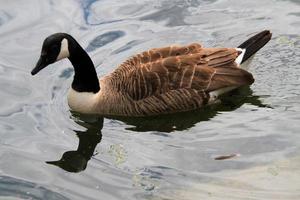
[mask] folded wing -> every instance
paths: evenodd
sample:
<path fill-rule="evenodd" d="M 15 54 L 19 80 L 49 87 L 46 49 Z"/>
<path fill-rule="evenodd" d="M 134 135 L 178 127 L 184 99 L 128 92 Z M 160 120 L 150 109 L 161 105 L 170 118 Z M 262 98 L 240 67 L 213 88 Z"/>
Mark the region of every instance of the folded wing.
<path fill-rule="evenodd" d="M 239 53 L 235 48 L 204 48 L 199 44 L 195 43 L 187 46 L 175 46 L 153 49 L 137 55 L 124 62 L 113 74 L 114 78 L 118 79 L 116 86 L 120 92 L 124 93 L 134 100 L 139 101 L 153 96 L 157 97 L 166 94 L 176 94 L 176 98 L 180 98 L 179 91 L 193 91 L 201 94 L 227 87 L 238 87 L 244 85 L 249 85 L 253 83 L 253 78 L 251 74 L 237 66 L 235 60 Z M 182 95 L 182 98 L 188 98 L 189 95 Z"/>

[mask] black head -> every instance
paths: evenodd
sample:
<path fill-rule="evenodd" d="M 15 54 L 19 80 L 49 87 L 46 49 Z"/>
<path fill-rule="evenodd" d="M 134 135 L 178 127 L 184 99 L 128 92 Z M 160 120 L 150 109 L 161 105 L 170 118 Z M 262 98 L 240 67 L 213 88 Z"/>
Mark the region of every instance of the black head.
<path fill-rule="evenodd" d="M 56 33 L 52 35 L 51 35 L 44 40 L 42 48 L 40 57 L 37 63 L 35 68 L 31 71 L 31 74 L 34 75 L 47 66 L 57 61 L 70 56 L 69 49 L 69 38 L 71 37 L 67 34 L 63 33 Z"/>
<path fill-rule="evenodd" d="M 82 155 L 77 151 L 68 151 L 66 152 L 65 152 L 60 160 L 56 161 L 47 161 L 46 163 L 48 164 L 55 165 L 69 172 L 79 172 L 85 170 L 87 166 L 88 160 Z"/>

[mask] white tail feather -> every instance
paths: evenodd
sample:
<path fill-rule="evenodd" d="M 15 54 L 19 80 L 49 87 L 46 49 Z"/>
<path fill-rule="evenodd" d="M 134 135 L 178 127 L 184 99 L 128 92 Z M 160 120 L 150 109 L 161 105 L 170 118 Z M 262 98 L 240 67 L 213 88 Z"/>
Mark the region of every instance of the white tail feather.
<path fill-rule="evenodd" d="M 242 61 L 246 51 L 246 49 L 236 48 L 237 52 L 238 51 L 242 53 L 236 58 L 235 62 L 239 65 L 240 65 Z"/>
<path fill-rule="evenodd" d="M 255 54 L 253 55 L 245 61 L 242 63 L 241 63 L 246 52 L 246 49 L 236 48 L 236 50 L 242 52 L 236 59 L 235 62 L 243 69 L 248 71 L 249 70 L 250 64 Z"/>

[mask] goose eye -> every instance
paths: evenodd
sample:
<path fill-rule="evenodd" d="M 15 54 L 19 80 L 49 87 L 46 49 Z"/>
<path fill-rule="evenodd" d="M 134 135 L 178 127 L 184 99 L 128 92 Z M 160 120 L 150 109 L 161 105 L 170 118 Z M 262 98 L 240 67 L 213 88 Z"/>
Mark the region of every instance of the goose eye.
<path fill-rule="evenodd" d="M 58 45 L 54 45 L 50 47 L 49 51 L 53 53 L 54 52 L 58 51 L 58 47 L 59 49 Z"/>

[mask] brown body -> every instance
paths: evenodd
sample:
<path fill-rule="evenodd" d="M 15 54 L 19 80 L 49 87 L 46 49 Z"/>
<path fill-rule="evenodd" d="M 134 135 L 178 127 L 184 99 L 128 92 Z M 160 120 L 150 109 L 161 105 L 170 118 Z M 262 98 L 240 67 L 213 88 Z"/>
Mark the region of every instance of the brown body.
<path fill-rule="evenodd" d="M 123 63 L 113 72 L 100 80 L 101 90 L 90 99 L 89 108 L 83 108 L 80 112 L 95 113 L 106 115 L 131 116 L 146 116 L 187 111 L 199 108 L 214 100 L 211 92 L 227 88 L 235 88 L 240 86 L 253 84 L 254 79 L 250 73 L 240 68 L 235 61 L 240 52 L 233 48 L 204 48 L 200 45 L 195 43 L 187 46 L 175 46 L 153 49 L 134 56 Z M 76 105 L 70 96 L 69 101 L 69 106 L 75 110 L 81 105 Z"/>

